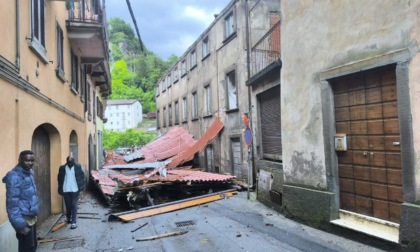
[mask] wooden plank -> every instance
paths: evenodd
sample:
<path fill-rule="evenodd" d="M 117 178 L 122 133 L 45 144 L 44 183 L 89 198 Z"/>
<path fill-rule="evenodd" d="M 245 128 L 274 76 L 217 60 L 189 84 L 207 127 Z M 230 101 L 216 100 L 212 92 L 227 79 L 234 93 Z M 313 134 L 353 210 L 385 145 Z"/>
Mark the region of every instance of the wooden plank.
<path fill-rule="evenodd" d="M 373 207 L 373 217 L 380 218 L 380 219 L 389 220 L 389 205 L 387 201 L 373 199 L 372 201 Z"/>
<path fill-rule="evenodd" d="M 368 130 L 368 126 L 366 121 L 357 121 L 355 122 L 351 122 L 351 134 L 355 135 L 366 134 L 367 134 Z"/>
<path fill-rule="evenodd" d="M 186 233 L 188 233 L 188 231 L 179 231 L 175 232 L 172 232 L 164 234 L 152 236 L 138 239 L 135 240 L 137 241 L 145 241 L 158 239 L 172 236 L 182 235 Z"/>
<path fill-rule="evenodd" d="M 225 193 L 214 195 L 209 196 L 180 203 L 173 202 L 175 203 L 173 204 L 164 206 L 143 211 L 140 211 L 132 213 L 122 215 L 118 216 L 118 218 L 124 221 L 128 221 L 132 220 L 151 216 L 168 212 L 199 205 L 219 200 L 223 199 L 227 197 L 228 198 L 233 196 L 233 192 L 228 192 L 226 193 Z"/>
<path fill-rule="evenodd" d="M 354 169 L 354 178 L 358 180 L 370 181 L 370 168 L 366 166 L 355 166 Z"/>
<path fill-rule="evenodd" d="M 378 103 L 382 101 L 382 91 L 380 87 L 376 87 L 378 88 L 371 88 L 366 90 L 366 102 L 367 104 Z"/>
<path fill-rule="evenodd" d="M 367 123 L 367 133 L 365 134 L 376 135 L 383 135 L 384 133 L 384 123 L 382 119 L 378 120 L 369 120 Z"/>
<path fill-rule="evenodd" d="M 359 91 L 350 92 L 348 98 L 349 98 L 349 102 L 350 106 L 352 106 L 366 104 L 365 95 L 365 90 L 357 90 Z"/>
<path fill-rule="evenodd" d="M 358 106 L 350 107 L 350 116 L 351 120 L 361 120 L 366 119 L 366 107 L 365 105 L 362 105 Z"/>
<path fill-rule="evenodd" d="M 54 232 L 58 230 L 67 225 L 67 224 L 66 222 L 62 222 L 60 223 L 59 223 L 55 225 L 54 226 L 51 230 L 51 232 Z"/>
<path fill-rule="evenodd" d="M 377 119 L 381 119 L 383 114 L 383 108 L 382 104 L 371 104 L 366 106 L 366 117 L 368 120 Z"/>

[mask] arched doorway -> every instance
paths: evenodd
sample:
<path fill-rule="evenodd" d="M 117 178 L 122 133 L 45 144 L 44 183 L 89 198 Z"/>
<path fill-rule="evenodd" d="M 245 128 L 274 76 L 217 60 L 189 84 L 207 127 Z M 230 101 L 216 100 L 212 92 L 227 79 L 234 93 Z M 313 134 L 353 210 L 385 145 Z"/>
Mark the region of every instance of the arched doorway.
<path fill-rule="evenodd" d="M 78 157 L 78 146 L 77 133 L 73 130 L 70 135 L 69 148 L 69 153 L 73 153 L 73 156 L 76 162 L 79 162 Z"/>
<path fill-rule="evenodd" d="M 33 169 L 35 176 L 35 181 L 37 189 L 39 211 L 38 216 L 38 224 L 43 223 L 48 217 L 51 213 L 51 189 L 50 180 L 51 182 L 50 173 L 50 138 L 48 132 L 40 125 L 34 132 L 32 138 L 32 150 L 35 155 L 35 161 Z"/>

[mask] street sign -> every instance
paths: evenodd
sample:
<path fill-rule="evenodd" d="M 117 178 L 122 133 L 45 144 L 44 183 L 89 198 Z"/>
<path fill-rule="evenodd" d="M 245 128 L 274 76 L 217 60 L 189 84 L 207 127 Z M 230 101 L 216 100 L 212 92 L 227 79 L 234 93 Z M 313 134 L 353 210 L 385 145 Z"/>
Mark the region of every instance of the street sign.
<path fill-rule="evenodd" d="M 251 145 L 252 141 L 252 133 L 250 129 L 250 128 L 247 127 L 245 130 L 245 143 L 249 146 Z"/>

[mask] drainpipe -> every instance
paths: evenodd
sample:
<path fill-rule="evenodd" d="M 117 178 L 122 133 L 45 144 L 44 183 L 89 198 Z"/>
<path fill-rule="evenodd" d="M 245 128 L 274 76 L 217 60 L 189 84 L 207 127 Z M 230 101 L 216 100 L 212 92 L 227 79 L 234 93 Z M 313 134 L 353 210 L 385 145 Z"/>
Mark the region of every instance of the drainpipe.
<path fill-rule="evenodd" d="M 246 30 L 246 35 L 247 57 L 247 80 L 249 80 L 250 76 L 250 44 L 249 23 L 249 17 L 248 0 L 245 0 L 245 8 Z M 250 187 L 255 185 L 254 184 L 254 171 L 253 167 L 254 161 L 253 141 L 251 141 L 251 145 L 249 146 L 250 150 L 248 148 L 248 158 L 249 160 L 249 155 L 251 155 L 251 161 L 250 163 L 248 159 L 248 200 L 250 197 Z M 248 86 L 248 95 L 249 117 L 249 121 L 251 132 L 252 132 L 253 125 L 252 121 L 252 112 L 251 91 L 251 86 Z"/>
<path fill-rule="evenodd" d="M 18 70 L 20 71 L 20 24 L 19 7 L 19 0 L 16 0 L 16 61 L 15 63 Z"/>

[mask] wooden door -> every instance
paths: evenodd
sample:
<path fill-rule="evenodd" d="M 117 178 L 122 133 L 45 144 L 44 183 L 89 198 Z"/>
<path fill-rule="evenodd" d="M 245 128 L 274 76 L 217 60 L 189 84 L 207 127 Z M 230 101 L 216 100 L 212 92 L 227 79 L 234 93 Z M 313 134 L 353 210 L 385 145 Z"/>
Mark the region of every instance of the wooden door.
<path fill-rule="evenodd" d="M 398 121 L 395 67 L 388 67 L 338 79 L 332 82 L 334 93 L 336 133 L 347 133 L 347 151 L 337 153 L 338 160 L 340 195 L 340 208 L 346 210 L 378 218 L 396 223 L 400 223 L 400 205 L 403 201 L 401 156 L 400 145 L 400 134 Z"/>
<path fill-rule="evenodd" d="M 208 172 L 214 172 L 214 164 L 213 147 L 212 145 L 208 145 L 205 150 L 206 167 Z"/>
<path fill-rule="evenodd" d="M 237 178 L 242 178 L 242 158 L 241 147 L 241 143 L 239 138 L 232 138 L 231 141 L 231 148 L 232 154 L 231 152 L 232 160 L 232 175 L 239 177 Z"/>
<path fill-rule="evenodd" d="M 35 161 L 33 169 L 35 176 L 35 183 L 37 188 L 38 204 L 38 226 L 42 223 L 50 216 L 51 212 L 51 200 L 50 177 L 50 141 L 48 133 L 42 127 L 38 127 L 34 132 L 32 139 L 32 150 L 35 155 Z"/>

